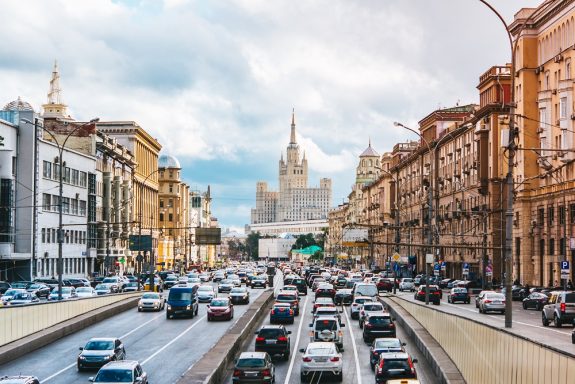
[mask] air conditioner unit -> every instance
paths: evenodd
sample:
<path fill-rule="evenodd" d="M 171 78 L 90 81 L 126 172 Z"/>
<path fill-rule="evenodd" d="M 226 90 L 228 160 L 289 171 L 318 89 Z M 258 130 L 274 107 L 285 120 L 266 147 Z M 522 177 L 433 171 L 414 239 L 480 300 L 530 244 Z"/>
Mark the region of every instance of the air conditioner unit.
<path fill-rule="evenodd" d="M 561 54 L 559 54 L 554 57 L 554 62 L 557 63 L 563 60 L 563 55 Z"/>
<path fill-rule="evenodd" d="M 571 117 L 572 120 L 575 120 L 575 113 L 572 113 L 570 117 Z"/>
<path fill-rule="evenodd" d="M 558 94 L 557 93 L 557 89 L 554 89 L 550 92 L 554 95 Z"/>
<path fill-rule="evenodd" d="M 538 66 L 540 67 L 535 68 L 535 74 L 537 74 L 537 75 L 543 72 L 544 71 L 544 67 L 542 66 Z"/>

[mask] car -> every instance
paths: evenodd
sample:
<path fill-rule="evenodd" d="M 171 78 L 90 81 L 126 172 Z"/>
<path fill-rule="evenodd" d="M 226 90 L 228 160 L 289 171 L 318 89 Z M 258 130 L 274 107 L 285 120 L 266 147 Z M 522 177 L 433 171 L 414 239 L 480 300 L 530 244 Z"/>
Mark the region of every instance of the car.
<path fill-rule="evenodd" d="M 440 305 L 441 299 L 441 291 L 438 286 L 434 285 L 429 285 L 429 301 L 435 305 Z M 426 285 L 420 284 L 414 296 L 414 300 L 426 301 Z"/>
<path fill-rule="evenodd" d="M 338 289 L 334 298 L 334 303 L 337 305 L 348 305 L 352 303 L 353 295 L 352 297 L 351 289 Z"/>
<path fill-rule="evenodd" d="M 575 292 L 571 291 L 553 291 L 550 296 L 548 303 L 542 308 L 542 322 L 544 326 L 548 326 L 551 320 L 556 327 L 560 327 L 564 324 L 572 324 L 575 319 Z"/>
<path fill-rule="evenodd" d="M 314 314 L 318 308 L 324 307 L 327 306 L 332 307 L 336 307 L 335 303 L 334 303 L 333 299 L 332 299 L 328 297 L 321 297 L 315 299 L 312 309 L 312 314 Z"/>
<path fill-rule="evenodd" d="M 311 287 L 311 289 L 314 293 L 320 285 L 321 284 L 326 283 L 326 281 L 324 278 L 320 277 L 316 277 L 312 282 Z"/>
<path fill-rule="evenodd" d="M 214 289 L 211 285 L 200 285 L 197 292 L 198 294 L 198 298 L 199 302 L 209 302 L 216 297 L 217 297 L 217 294 Z"/>
<path fill-rule="evenodd" d="M 294 315 L 297 316 L 299 315 L 299 302 L 297 294 L 288 291 L 286 292 L 280 291 L 277 295 L 275 299 L 276 302 L 280 302 L 289 303 L 294 311 Z"/>
<path fill-rule="evenodd" d="M 448 278 L 444 278 L 446 279 L 442 279 L 438 284 L 439 287 L 443 289 L 443 288 L 447 288 L 448 284 L 456 279 Z"/>
<path fill-rule="evenodd" d="M 22 288 L 11 288 L 6 291 L 2 296 L 1 300 L 3 305 L 8 305 L 8 304 L 14 297 L 17 293 L 22 292 L 26 292 L 26 290 Z"/>
<path fill-rule="evenodd" d="M 479 303 L 487 293 L 496 293 L 495 291 L 489 290 L 482 290 L 475 298 L 475 307 L 478 308 L 479 308 Z"/>
<path fill-rule="evenodd" d="M 210 280 L 210 275 L 207 273 L 201 273 L 199 276 L 201 282 L 209 282 Z"/>
<path fill-rule="evenodd" d="M 200 286 L 202 283 L 200 278 L 198 277 L 191 277 L 193 278 L 187 277 L 189 278 L 184 277 L 180 277 L 177 285 L 178 286 L 182 287 L 183 286 Z"/>
<path fill-rule="evenodd" d="M 350 304 L 350 317 L 353 319 L 359 319 L 359 314 L 362 307 L 365 302 L 372 302 L 375 300 L 371 297 L 368 297 L 358 296 L 353 299 L 351 306 Z"/>
<path fill-rule="evenodd" d="M 366 317 L 373 314 L 385 314 L 387 313 L 383 304 L 379 302 L 373 301 L 375 302 L 365 302 L 360 310 L 358 318 L 359 322 L 360 330 L 363 326 L 363 322 Z"/>
<path fill-rule="evenodd" d="M 319 316 L 314 319 L 313 323 L 309 324 L 311 331 L 311 337 L 312 341 L 318 341 L 331 342 L 335 343 L 339 351 L 343 351 L 344 349 L 343 343 L 344 337 L 342 329 L 346 324 L 340 324 L 338 320 L 331 316 Z"/>
<path fill-rule="evenodd" d="M 232 274 L 227 276 L 227 280 L 230 280 L 235 287 L 240 287 L 242 284 L 241 278 L 236 274 Z"/>
<path fill-rule="evenodd" d="M 384 337 L 396 337 L 396 328 L 393 319 L 389 313 L 381 313 L 377 314 L 372 314 L 365 317 L 362 323 L 363 334 L 362 334 L 364 342 L 371 343 L 375 338 Z"/>
<path fill-rule="evenodd" d="M 505 295 L 498 293 L 486 293 L 480 301 L 479 304 L 479 313 L 496 312 L 505 313 Z"/>
<path fill-rule="evenodd" d="M 305 279 L 302 278 L 298 276 L 294 278 L 290 280 L 292 281 L 288 284 L 290 285 L 294 285 L 297 287 L 299 294 L 305 296 L 307 295 L 308 287 L 306 283 Z"/>
<path fill-rule="evenodd" d="M 391 353 L 381 354 L 375 370 L 375 384 L 385 383 L 393 379 L 417 379 L 417 373 L 414 364 L 417 363 L 417 359 L 412 359 L 406 352 L 399 352 L 395 353 Z"/>
<path fill-rule="evenodd" d="M 232 379 L 232 384 L 255 383 L 261 383 L 270 384 L 275 382 L 275 367 L 269 354 L 265 352 L 242 352 L 239 357 L 235 362 Z"/>
<path fill-rule="evenodd" d="M 102 284 L 99 284 L 95 287 L 95 291 L 97 295 L 105 295 L 114 293 L 114 292 L 112 284 L 104 283 L 100 283 Z"/>
<path fill-rule="evenodd" d="M 179 279 L 178 278 L 175 274 L 167 274 L 163 281 L 163 289 L 165 290 L 169 289 L 174 286 L 178 284 Z M 187 278 L 186 281 L 187 283 Z"/>
<path fill-rule="evenodd" d="M 522 300 L 522 305 L 523 309 L 528 309 L 533 308 L 538 311 L 542 310 L 544 306 L 549 302 L 549 296 L 543 293 L 539 292 L 531 292 L 527 297 Z"/>
<path fill-rule="evenodd" d="M 69 281 L 70 285 L 76 288 L 83 287 L 89 287 L 90 285 L 90 281 L 84 278 L 69 278 L 71 279 L 66 279 Z"/>
<path fill-rule="evenodd" d="M 218 293 L 221 293 L 230 292 L 235 285 L 234 284 L 231 280 L 227 279 L 224 279 L 220 281 L 218 285 Z"/>
<path fill-rule="evenodd" d="M 126 353 L 123 342 L 119 338 L 109 337 L 104 338 L 91 338 L 84 346 L 79 348 L 80 352 L 77 358 L 77 368 L 79 372 L 85 369 L 94 369 L 99 368 L 112 361 L 124 360 L 126 357 Z"/>
<path fill-rule="evenodd" d="M 286 292 L 295 294 L 298 298 L 299 300 L 299 292 L 296 286 L 292 285 L 284 285 L 281 289 L 282 292 Z"/>
<path fill-rule="evenodd" d="M 12 306 L 23 305 L 35 304 L 40 302 L 39 298 L 34 294 L 27 292 L 23 291 L 21 292 L 17 292 L 8 303 L 8 305 Z"/>
<path fill-rule="evenodd" d="M 235 304 L 249 304 L 250 300 L 250 294 L 246 287 L 234 287 L 230 292 L 229 297 L 232 303 Z"/>
<path fill-rule="evenodd" d="M 222 271 L 216 271 L 213 276 L 212 281 L 215 282 L 219 282 L 224 279 L 225 279 L 225 273 Z"/>
<path fill-rule="evenodd" d="M 377 283 L 377 288 L 379 292 L 385 291 L 390 292 L 392 292 L 393 288 L 394 282 L 393 278 L 380 278 Z"/>
<path fill-rule="evenodd" d="M 255 352 L 266 352 L 272 357 L 280 355 L 283 360 L 289 360 L 291 347 L 290 338 L 291 331 L 289 331 L 282 325 L 266 325 L 256 332 L 255 347 Z"/>
<path fill-rule="evenodd" d="M 292 324 L 294 323 L 295 313 L 293 309 L 289 303 L 281 303 L 275 302 L 272 306 L 270 313 L 270 324 L 280 323 L 287 323 Z"/>
<path fill-rule="evenodd" d="M 414 282 L 412 278 L 402 278 L 399 283 L 399 291 L 409 291 L 413 292 L 415 290 L 415 286 Z"/>
<path fill-rule="evenodd" d="M 250 284 L 251 288 L 261 287 L 262 288 L 267 288 L 267 283 L 268 285 L 267 279 L 263 276 L 255 276 L 250 280 Z"/>
<path fill-rule="evenodd" d="M 140 299 L 138 303 L 138 312 L 147 311 L 149 310 L 154 311 L 162 311 L 165 306 L 165 299 L 160 293 L 152 292 L 145 292 Z"/>
<path fill-rule="evenodd" d="M 213 298 L 207 306 L 207 321 L 212 321 L 217 319 L 228 320 L 232 320 L 234 316 L 234 309 L 232 304 L 229 298 L 225 297 L 221 297 L 219 298 Z"/>
<path fill-rule="evenodd" d="M 54 287 L 48 297 L 48 301 L 53 301 L 60 300 L 60 296 L 62 300 L 68 300 L 77 298 L 76 289 L 73 287 L 61 287 L 61 296 L 59 291 L 59 287 Z"/>
<path fill-rule="evenodd" d="M 40 380 L 35 376 L 23 375 L 19 375 L 15 376 L 1 376 L 0 379 L 0 384 L 40 384 Z"/>
<path fill-rule="evenodd" d="M 316 298 L 321 297 L 329 297 L 333 299 L 335 297 L 336 291 L 332 284 L 326 283 L 322 283 L 317 286 L 317 287 L 315 291 L 315 296 Z"/>
<path fill-rule="evenodd" d="M 324 378 L 331 376 L 340 383 L 343 379 L 343 363 L 342 354 L 337 349 L 333 342 L 312 342 L 304 349 L 300 349 L 300 352 L 303 353 L 300 369 L 300 381 L 303 383 L 307 382 L 313 378 L 320 376 Z"/>
<path fill-rule="evenodd" d="M 344 312 L 340 310 L 336 307 L 326 306 L 322 306 L 324 307 L 318 307 L 313 315 L 314 319 L 320 316 L 330 316 L 336 318 L 340 323 L 340 325 L 342 321 L 341 317 L 341 313 Z"/>
<path fill-rule="evenodd" d="M 36 295 L 37 297 L 42 298 L 46 298 L 49 296 L 51 288 L 45 284 L 41 283 L 31 283 L 26 289 L 26 291 Z"/>
<path fill-rule="evenodd" d="M 82 298 L 91 297 L 97 296 L 95 289 L 90 286 L 91 287 L 87 287 L 83 286 L 85 287 L 80 287 L 76 289 L 76 293 L 78 298 Z"/>
<path fill-rule="evenodd" d="M 100 368 L 95 378 L 90 377 L 88 381 L 105 384 L 128 383 L 148 384 L 148 376 L 146 372 L 144 372 L 140 364 L 136 361 L 125 360 L 123 361 L 113 361 Z"/>
<path fill-rule="evenodd" d="M 339 275 L 341 276 L 337 276 L 333 282 L 333 285 L 338 289 L 345 288 L 346 285 L 348 280 L 346 277 Z"/>
<path fill-rule="evenodd" d="M 178 316 L 189 316 L 192 318 L 198 314 L 199 308 L 197 293 L 198 286 L 184 287 L 176 286 L 170 289 L 166 305 L 166 318 L 169 319 Z"/>
<path fill-rule="evenodd" d="M 112 289 L 116 292 L 121 292 L 127 282 L 125 282 L 118 276 L 111 276 L 103 279 L 102 283 L 112 284 Z"/>
<path fill-rule="evenodd" d="M 33 283 L 34 282 L 28 281 L 15 281 L 10 284 L 12 289 L 26 289 L 29 285 Z"/>
<path fill-rule="evenodd" d="M 401 342 L 399 338 L 384 337 L 374 339 L 370 347 L 370 365 L 372 370 L 374 370 L 375 366 L 379 361 L 381 354 L 392 353 L 405 352 L 404 346 L 407 344 Z"/>
<path fill-rule="evenodd" d="M 59 283 L 58 279 L 46 278 L 38 278 L 34 279 L 35 284 L 36 283 L 40 283 L 48 285 L 51 288 L 53 288 L 59 285 Z"/>
<path fill-rule="evenodd" d="M 136 281 L 134 282 L 130 281 L 124 285 L 123 292 L 130 292 L 143 291 L 144 289 L 144 287 Z"/>
<path fill-rule="evenodd" d="M 471 299 L 468 291 L 467 288 L 457 287 L 451 289 L 447 297 L 448 303 L 454 304 L 457 302 L 462 302 L 466 304 L 469 304 Z"/>

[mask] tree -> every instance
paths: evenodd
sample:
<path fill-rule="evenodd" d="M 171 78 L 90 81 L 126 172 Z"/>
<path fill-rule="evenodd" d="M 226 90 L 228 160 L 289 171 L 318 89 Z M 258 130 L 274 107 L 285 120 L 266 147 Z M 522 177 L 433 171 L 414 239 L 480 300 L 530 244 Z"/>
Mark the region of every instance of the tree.
<path fill-rule="evenodd" d="M 310 256 L 310 260 L 320 261 L 324 259 L 324 256 L 322 251 L 317 251 L 312 255 Z"/>
<path fill-rule="evenodd" d="M 258 260 L 259 258 L 259 240 L 261 236 L 259 232 L 255 232 L 254 234 L 253 232 L 249 234 L 246 240 L 246 247 L 250 260 Z"/>
<path fill-rule="evenodd" d="M 296 241 L 292 246 L 291 250 L 296 249 L 303 249 L 313 245 L 318 245 L 312 233 L 307 233 L 309 234 L 297 236 Z"/>

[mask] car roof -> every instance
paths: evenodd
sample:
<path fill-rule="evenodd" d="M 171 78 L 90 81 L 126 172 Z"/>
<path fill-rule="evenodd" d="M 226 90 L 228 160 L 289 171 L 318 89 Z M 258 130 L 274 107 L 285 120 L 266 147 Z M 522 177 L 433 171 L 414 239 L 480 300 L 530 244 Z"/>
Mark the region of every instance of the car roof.
<path fill-rule="evenodd" d="M 388 353 L 384 355 L 381 356 L 385 358 L 386 359 L 407 359 L 410 357 L 408 353 L 404 352 L 391 352 L 393 353 Z"/>
<path fill-rule="evenodd" d="M 139 361 L 133 360 L 115 360 L 117 361 L 112 361 L 106 364 L 101 368 L 99 369 L 114 369 L 118 368 L 131 369 L 140 363 L 137 362 Z"/>
<path fill-rule="evenodd" d="M 239 355 L 239 359 L 258 358 L 265 358 L 265 357 L 267 353 L 265 352 L 242 352 L 240 356 Z"/>
<path fill-rule="evenodd" d="M 286 328 L 282 325 L 263 325 L 260 329 L 260 330 L 267 329 L 284 329 Z"/>
<path fill-rule="evenodd" d="M 94 338 L 90 338 L 89 341 L 114 341 L 118 339 L 115 337 L 96 337 Z"/>

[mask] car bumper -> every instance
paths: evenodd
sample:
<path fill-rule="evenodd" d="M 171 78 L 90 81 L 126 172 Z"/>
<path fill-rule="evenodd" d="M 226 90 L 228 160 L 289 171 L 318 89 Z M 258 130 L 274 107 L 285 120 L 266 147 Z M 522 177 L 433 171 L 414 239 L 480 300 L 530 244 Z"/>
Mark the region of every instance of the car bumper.
<path fill-rule="evenodd" d="M 266 384 L 270 384 L 273 382 L 271 378 L 267 379 L 255 378 L 232 378 L 232 383 L 235 384 L 250 384 L 254 383 L 255 384 L 259 384 L 263 383 Z"/>
<path fill-rule="evenodd" d="M 211 312 L 206 315 L 210 317 L 210 319 L 230 319 L 231 317 L 231 311 L 227 312 Z"/>
<path fill-rule="evenodd" d="M 504 311 L 505 309 L 505 304 L 487 304 L 483 306 L 483 310 L 487 312 L 488 311 Z"/>
<path fill-rule="evenodd" d="M 379 338 L 392 337 L 396 337 L 396 330 L 394 329 L 387 329 L 385 330 L 365 330 L 365 332 L 364 333 L 366 337 L 371 338 Z"/>
<path fill-rule="evenodd" d="M 168 310 L 167 309 L 167 314 L 173 316 L 192 316 L 193 312 L 194 314 L 194 309 L 192 306 L 190 309 L 182 308 L 172 308 Z"/>
<path fill-rule="evenodd" d="M 138 309 L 141 311 L 157 311 L 161 309 L 161 307 L 162 306 L 158 305 L 153 306 L 147 305 L 140 306 L 139 304 Z"/>
<path fill-rule="evenodd" d="M 300 370 L 301 374 L 305 375 L 305 376 L 309 375 L 313 375 L 315 373 L 321 373 L 323 378 L 327 374 L 331 374 L 335 376 L 341 374 L 342 370 L 342 364 L 336 365 L 321 365 L 321 363 L 314 364 L 302 364 Z"/>
<path fill-rule="evenodd" d="M 284 344 L 261 344 L 263 345 L 258 345 L 255 347 L 255 351 L 258 352 L 266 352 L 271 356 L 280 354 L 283 355 L 290 352 L 290 349 Z"/>
<path fill-rule="evenodd" d="M 198 301 L 203 303 L 204 302 L 212 302 L 210 301 L 214 298 L 212 297 L 198 297 Z"/>
<path fill-rule="evenodd" d="M 236 304 L 241 303 L 247 303 L 249 300 L 249 298 L 239 297 L 230 297 L 231 304 L 232 303 Z"/>
<path fill-rule="evenodd" d="M 294 317 L 292 316 L 271 316 L 270 314 L 270 322 L 281 323 L 293 323 L 294 321 Z"/>
<path fill-rule="evenodd" d="M 98 369 L 100 368 L 109 362 L 111 361 L 109 360 L 78 360 L 77 363 L 77 367 L 81 369 Z"/>

